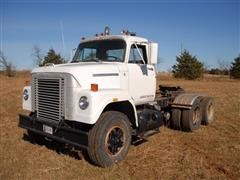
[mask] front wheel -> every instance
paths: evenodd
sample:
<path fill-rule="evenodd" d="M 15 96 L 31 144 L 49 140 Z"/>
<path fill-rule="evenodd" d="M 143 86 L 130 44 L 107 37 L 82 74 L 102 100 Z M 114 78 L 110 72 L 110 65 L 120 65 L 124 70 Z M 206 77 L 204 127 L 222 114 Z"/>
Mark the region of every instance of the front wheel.
<path fill-rule="evenodd" d="M 128 152 L 131 142 L 131 129 L 129 121 L 127 117 L 122 113 L 114 111 L 103 112 L 98 121 L 89 132 L 88 145 L 89 146 L 88 153 L 91 160 L 96 164 L 102 167 L 108 167 L 124 159 Z"/>

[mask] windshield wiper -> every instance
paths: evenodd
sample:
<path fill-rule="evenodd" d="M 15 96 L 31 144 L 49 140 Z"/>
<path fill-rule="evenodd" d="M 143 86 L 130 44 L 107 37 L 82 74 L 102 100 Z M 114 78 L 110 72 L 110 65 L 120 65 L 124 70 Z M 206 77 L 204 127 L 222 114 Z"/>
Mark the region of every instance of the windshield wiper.
<path fill-rule="evenodd" d="M 103 61 L 99 59 L 95 57 L 96 58 L 90 58 L 82 60 L 82 62 L 92 62 L 90 61 L 97 62 L 101 62 Z"/>

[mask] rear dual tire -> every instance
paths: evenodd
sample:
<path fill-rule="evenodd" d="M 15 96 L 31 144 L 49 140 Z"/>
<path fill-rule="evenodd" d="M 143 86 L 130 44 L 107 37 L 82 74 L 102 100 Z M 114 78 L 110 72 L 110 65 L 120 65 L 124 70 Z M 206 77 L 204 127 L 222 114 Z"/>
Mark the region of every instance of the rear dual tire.
<path fill-rule="evenodd" d="M 193 131 L 199 129 L 202 121 L 202 106 L 199 99 L 196 99 L 193 104 L 191 108 L 192 109 L 172 109 L 172 128 L 178 130 L 189 131 Z"/>
<path fill-rule="evenodd" d="M 193 104 L 191 109 L 187 110 L 183 110 L 182 113 L 182 129 L 185 131 L 191 131 L 189 132 L 199 129 L 202 121 L 202 107 L 199 99 L 196 99 Z"/>
<path fill-rule="evenodd" d="M 213 121 L 214 117 L 214 102 L 212 97 L 204 97 L 201 99 L 196 99 L 193 104 L 191 108 L 192 109 L 172 109 L 172 121 L 171 126 L 173 129 L 187 131 L 193 131 L 199 129 L 201 124 L 206 125 L 207 125 Z"/>
<path fill-rule="evenodd" d="M 204 97 L 201 103 L 202 109 L 202 123 L 203 125 L 207 125 L 213 121 L 214 119 L 214 111 L 215 107 L 214 109 L 215 106 L 214 101 L 212 97 Z"/>
<path fill-rule="evenodd" d="M 181 120 L 182 110 L 180 109 L 172 109 L 172 116 L 171 127 L 176 130 L 181 130 L 181 125 L 182 127 L 181 123 Z"/>

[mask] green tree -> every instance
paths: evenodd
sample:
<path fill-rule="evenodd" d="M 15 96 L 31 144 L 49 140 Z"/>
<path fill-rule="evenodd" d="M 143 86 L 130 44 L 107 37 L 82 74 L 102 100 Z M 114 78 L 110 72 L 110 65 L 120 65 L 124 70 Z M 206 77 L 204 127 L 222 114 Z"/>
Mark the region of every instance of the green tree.
<path fill-rule="evenodd" d="M 176 64 L 172 66 L 172 70 L 174 77 L 179 78 L 183 78 L 187 79 L 192 80 L 199 78 L 203 76 L 204 69 L 204 65 L 195 57 L 197 56 L 193 56 L 186 50 L 184 50 L 180 55 L 176 57 L 177 64 L 176 62 Z"/>
<path fill-rule="evenodd" d="M 51 50 L 50 48 L 47 54 L 44 58 L 44 60 L 42 64 L 43 66 L 49 63 L 57 64 L 61 64 L 65 62 L 63 58 L 62 58 L 60 54 L 58 54 L 54 51 L 55 50 L 51 48 Z"/>
<path fill-rule="evenodd" d="M 240 55 L 239 53 L 238 57 L 236 57 L 232 63 L 232 65 L 230 69 L 230 75 L 231 77 L 236 79 L 240 79 Z"/>

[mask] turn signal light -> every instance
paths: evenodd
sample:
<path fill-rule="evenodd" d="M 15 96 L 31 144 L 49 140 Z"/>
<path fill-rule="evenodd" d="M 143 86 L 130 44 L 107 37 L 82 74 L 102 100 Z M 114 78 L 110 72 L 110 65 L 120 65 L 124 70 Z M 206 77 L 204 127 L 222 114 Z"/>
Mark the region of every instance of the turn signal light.
<path fill-rule="evenodd" d="M 30 85 L 30 81 L 28 80 L 25 81 L 25 86 L 29 86 Z"/>
<path fill-rule="evenodd" d="M 98 84 L 91 84 L 91 91 L 97 92 L 98 90 Z"/>

